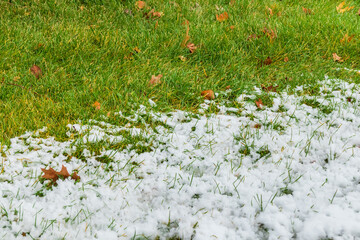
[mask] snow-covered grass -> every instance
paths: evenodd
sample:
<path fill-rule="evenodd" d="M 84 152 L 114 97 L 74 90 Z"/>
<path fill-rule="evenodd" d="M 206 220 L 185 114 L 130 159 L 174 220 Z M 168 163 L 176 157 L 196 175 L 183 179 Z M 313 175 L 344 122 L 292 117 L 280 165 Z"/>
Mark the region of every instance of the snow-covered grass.
<path fill-rule="evenodd" d="M 254 103 L 261 90 L 245 93 L 237 99 L 241 108 L 218 106 L 219 114 L 206 115 L 207 108 L 214 107 L 212 102 L 205 102 L 200 110 L 203 114 L 192 114 L 181 111 L 164 114 L 142 106 L 131 116 L 123 116 L 121 112 L 117 114 L 115 119 L 127 119 L 128 124 L 120 126 L 105 116 L 103 122 L 95 121 L 69 125 L 70 142 L 59 142 L 51 138 L 40 138 L 44 129 L 11 139 L 11 147 L 3 147 L 0 168 L 0 239 L 214 239 L 360 239 L 360 97 L 359 86 L 344 81 L 325 78 L 320 84 L 319 95 L 315 96 L 302 95 L 307 86 L 298 87 L 298 94 L 271 93 L 273 105 L 259 110 Z M 72 179 L 58 180 L 58 185 L 50 187 L 40 181 L 41 168 L 52 167 L 58 171 L 64 164 L 70 172 L 76 169 L 81 179 L 77 184 Z"/>

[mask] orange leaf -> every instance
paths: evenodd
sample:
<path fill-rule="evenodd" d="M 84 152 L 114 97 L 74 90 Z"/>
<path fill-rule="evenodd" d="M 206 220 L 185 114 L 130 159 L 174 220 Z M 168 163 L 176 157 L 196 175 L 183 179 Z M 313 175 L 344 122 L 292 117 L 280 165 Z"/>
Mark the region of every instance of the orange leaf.
<path fill-rule="evenodd" d="M 284 60 L 284 62 L 288 62 L 289 61 L 288 57 L 285 57 Z"/>
<path fill-rule="evenodd" d="M 30 68 L 30 72 L 37 78 L 35 79 L 39 79 L 42 75 L 42 71 L 39 66 L 35 65 L 34 65 Z"/>
<path fill-rule="evenodd" d="M 190 42 L 186 45 L 186 46 L 192 54 L 193 53 L 194 53 L 197 48 L 198 47 L 194 44 Z"/>
<path fill-rule="evenodd" d="M 92 106 L 95 107 L 96 110 L 100 110 L 101 106 L 101 104 L 97 101 L 95 101 Z"/>
<path fill-rule="evenodd" d="M 354 36 L 355 35 L 348 36 L 348 34 L 343 35 L 345 36 L 340 40 L 340 43 L 346 42 L 350 42 Z"/>
<path fill-rule="evenodd" d="M 49 170 L 47 170 L 43 168 L 41 168 L 41 170 L 44 174 L 45 175 L 41 176 L 43 178 L 54 181 L 55 182 L 58 178 L 57 172 L 52 168 L 50 166 Z"/>
<path fill-rule="evenodd" d="M 346 1 L 343 1 L 343 2 L 339 4 L 336 8 L 336 9 L 338 13 L 343 13 L 351 10 L 355 7 L 354 6 L 348 7 L 350 6 L 345 7 Z"/>
<path fill-rule="evenodd" d="M 152 75 L 151 80 L 149 80 L 149 85 L 156 85 L 161 83 L 161 80 L 160 79 L 164 76 L 161 74 L 157 75 L 159 76 Z"/>
<path fill-rule="evenodd" d="M 216 16 L 216 20 L 220 22 L 226 21 L 229 17 L 227 12 L 224 12 L 224 13 L 217 15 Z"/>
<path fill-rule="evenodd" d="M 140 53 L 142 51 L 137 47 L 135 47 L 134 50 L 136 53 Z"/>
<path fill-rule="evenodd" d="M 147 4 L 143 1 L 137 1 L 135 4 L 135 6 L 139 8 L 139 9 L 143 9 L 146 5 Z"/>
<path fill-rule="evenodd" d="M 202 95 L 205 99 L 210 100 L 216 99 L 215 98 L 215 96 L 213 91 L 211 90 L 205 90 L 201 92 L 201 97 Z"/>
<path fill-rule="evenodd" d="M 62 164 L 62 168 L 60 172 L 58 172 L 58 176 L 59 175 L 65 178 L 69 177 L 70 175 L 67 170 L 67 168 L 63 165 Z"/>
<path fill-rule="evenodd" d="M 232 87 L 229 85 L 224 88 L 227 90 L 228 90 Z"/>
<path fill-rule="evenodd" d="M 267 57 L 264 62 L 265 65 L 270 65 L 272 62 L 271 58 L 269 57 Z"/>
<path fill-rule="evenodd" d="M 256 105 L 259 109 L 262 109 L 263 105 L 264 107 L 262 100 L 260 99 L 257 100 L 259 101 L 255 101 Z"/>
<path fill-rule="evenodd" d="M 344 60 L 339 56 L 335 53 L 333 53 L 332 56 L 333 56 L 333 60 L 336 62 L 343 62 Z"/>
<path fill-rule="evenodd" d="M 303 12 L 308 15 L 312 14 L 312 10 L 307 8 L 302 7 Z"/>
<path fill-rule="evenodd" d="M 235 29 L 235 25 L 234 27 L 233 25 L 229 27 L 232 31 L 233 30 Z"/>
<path fill-rule="evenodd" d="M 273 12 L 271 8 L 266 9 L 269 11 L 269 15 L 272 16 L 273 14 Z"/>
<path fill-rule="evenodd" d="M 80 180 L 80 176 L 77 175 L 77 172 L 73 172 L 73 174 L 71 176 L 72 179 L 76 180 Z"/>

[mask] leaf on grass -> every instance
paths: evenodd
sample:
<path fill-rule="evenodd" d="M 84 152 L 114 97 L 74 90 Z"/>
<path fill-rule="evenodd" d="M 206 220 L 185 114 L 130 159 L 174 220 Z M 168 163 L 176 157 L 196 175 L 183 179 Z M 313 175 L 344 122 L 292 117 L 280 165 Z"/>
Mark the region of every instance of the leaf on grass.
<path fill-rule="evenodd" d="M 39 66 L 35 65 L 33 65 L 30 69 L 31 74 L 32 74 L 37 78 L 35 79 L 39 79 L 42 75 L 42 71 Z"/>
<path fill-rule="evenodd" d="M 137 1 L 135 4 L 136 7 L 140 9 L 143 9 L 146 5 L 147 4 L 143 1 Z"/>
<path fill-rule="evenodd" d="M 261 85 L 262 89 L 266 91 L 267 92 L 277 92 L 277 90 L 278 86 L 275 86 L 271 85 L 267 87 L 265 87 L 262 83 Z"/>
<path fill-rule="evenodd" d="M 137 47 L 135 47 L 134 50 L 136 53 L 140 53 L 142 51 Z"/>
<path fill-rule="evenodd" d="M 192 54 L 193 53 L 194 53 L 197 48 L 197 46 L 193 43 L 189 42 L 186 46 Z"/>
<path fill-rule="evenodd" d="M 252 34 L 248 36 L 247 40 L 251 40 L 250 41 L 253 39 L 256 39 L 261 37 L 261 35 Z"/>
<path fill-rule="evenodd" d="M 220 22 L 226 21 L 229 17 L 227 12 L 224 12 L 224 13 L 217 15 L 216 16 L 216 20 Z"/>
<path fill-rule="evenodd" d="M 42 178 L 53 181 L 52 182 L 52 183 L 56 183 L 56 182 L 59 178 L 60 177 L 65 179 L 71 176 L 72 179 L 76 180 L 80 180 L 80 178 L 77 174 L 77 172 L 73 172 L 73 173 L 74 174 L 70 175 L 67 169 L 63 164 L 60 172 L 57 172 L 52 168 L 51 167 L 47 170 L 43 168 L 41 168 L 41 170 L 44 174 L 45 175 L 41 176 Z"/>
<path fill-rule="evenodd" d="M 268 7 L 267 9 L 269 13 L 270 16 L 273 16 L 273 10 L 272 9 Z"/>
<path fill-rule="evenodd" d="M 157 75 L 159 76 L 152 75 L 152 76 L 148 83 L 153 86 L 161 83 L 161 78 L 164 76 L 161 74 Z"/>
<path fill-rule="evenodd" d="M 147 17 L 145 18 L 151 18 L 149 17 L 154 18 L 159 18 L 163 16 L 165 14 L 162 12 L 157 12 L 153 9 L 151 10 L 147 13 L 143 14 Z"/>
<path fill-rule="evenodd" d="M 234 24 L 233 26 L 232 24 L 229 28 L 232 30 L 236 29 L 235 28 Z"/>
<path fill-rule="evenodd" d="M 95 107 L 96 110 L 100 110 L 101 106 L 101 104 L 97 101 L 95 101 L 92 106 Z"/>
<path fill-rule="evenodd" d="M 312 14 L 312 10 L 307 8 L 302 7 L 303 12 L 308 15 Z"/>
<path fill-rule="evenodd" d="M 350 7 L 348 6 L 345 7 L 346 1 L 344 1 L 340 3 L 336 8 L 336 9 L 338 13 L 343 13 L 351 10 L 355 7 L 353 6 Z"/>
<path fill-rule="evenodd" d="M 205 90 L 201 92 L 201 96 L 205 97 L 204 98 L 204 99 L 211 100 L 215 99 L 215 96 L 213 91 L 211 90 Z"/>
<path fill-rule="evenodd" d="M 255 100 L 256 106 L 260 109 L 262 109 L 263 105 L 264 107 L 262 100 L 259 98 L 256 102 Z"/>
<path fill-rule="evenodd" d="M 348 36 L 347 32 L 342 39 L 341 38 L 340 43 L 349 42 L 353 39 L 354 35 Z"/>
<path fill-rule="evenodd" d="M 288 62 L 289 61 L 288 57 L 285 57 L 284 60 L 284 62 Z"/>
<path fill-rule="evenodd" d="M 333 53 L 332 56 L 333 56 L 333 60 L 336 62 L 343 62 L 344 60 L 339 56 L 335 53 Z"/>
<path fill-rule="evenodd" d="M 265 66 L 266 65 L 270 65 L 272 62 L 271 58 L 269 57 L 267 57 L 264 61 Z"/>
<path fill-rule="evenodd" d="M 232 87 L 229 85 L 224 88 L 227 90 L 228 90 Z"/>
<path fill-rule="evenodd" d="M 179 59 L 184 62 L 186 61 L 186 57 L 182 56 L 179 56 Z"/>

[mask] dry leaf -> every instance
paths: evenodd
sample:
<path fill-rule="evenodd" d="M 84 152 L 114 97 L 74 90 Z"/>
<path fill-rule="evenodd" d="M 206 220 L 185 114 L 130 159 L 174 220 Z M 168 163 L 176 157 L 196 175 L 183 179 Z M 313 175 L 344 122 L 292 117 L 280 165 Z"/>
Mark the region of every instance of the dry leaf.
<path fill-rule="evenodd" d="M 271 8 L 267 7 L 269 8 L 267 9 L 269 13 L 270 16 L 273 16 L 273 12 Z"/>
<path fill-rule="evenodd" d="M 289 61 L 288 57 L 285 57 L 284 60 L 284 62 L 288 62 Z"/>
<path fill-rule="evenodd" d="M 54 181 L 55 182 L 58 178 L 57 172 L 52 168 L 50 166 L 49 170 L 47 170 L 43 168 L 41 168 L 41 170 L 44 174 L 45 175 L 41 176 L 43 178 Z"/>
<path fill-rule="evenodd" d="M 251 40 L 254 39 L 259 38 L 262 36 L 260 35 L 252 34 L 248 36 L 247 40 Z"/>
<path fill-rule="evenodd" d="M 39 66 L 35 65 L 34 65 L 30 68 L 30 72 L 37 78 L 35 79 L 39 79 L 42 75 L 42 71 Z"/>
<path fill-rule="evenodd" d="M 213 91 L 211 90 L 205 90 L 201 92 L 201 97 L 202 95 L 205 99 L 210 100 L 216 99 L 215 98 L 215 96 Z"/>
<path fill-rule="evenodd" d="M 258 129 L 260 129 L 262 125 L 258 123 L 254 125 L 253 124 L 253 128 Z"/>
<path fill-rule="evenodd" d="M 346 1 L 343 1 L 343 2 L 339 4 L 336 8 L 336 9 L 338 13 L 343 13 L 351 10 L 355 7 L 354 6 L 348 7 L 350 6 L 345 7 Z"/>
<path fill-rule="evenodd" d="M 312 14 L 312 10 L 307 8 L 302 7 L 303 12 L 308 15 Z"/>
<path fill-rule="evenodd" d="M 345 36 L 340 40 L 340 43 L 347 42 L 349 42 L 353 39 L 354 35 L 348 36 L 348 34 L 343 35 Z"/>
<path fill-rule="evenodd" d="M 259 109 L 262 109 L 263 105 L 264 107 L 262 100 L 260 99 L 257 100 L 259 101 L 255 101 L 256 105 Z"/>
<path fill-rule="evenodd" d="M 153 85 L 153 86 L 161 83 L 161 78 L 164 76 L 161 74 L 157 75 L 159 76 L 152 75 L 151 80 L 148 81 L 149 85 Z"/>
<path fill-rule="evenodd" d="M 86 8 L 82 5 L 80 7 L 81 12 L 82 11 Z"/>
<path fill-rule="evenodd" d="M 278 86 L 274 86 L 270 85 L 271 86 L 266 87 L 262 84 L 261 86 L 263 90 L 265 90 L 267 92 L 277 92 L 277 90 Z"/>
<path fill-rule="evenodd" d="M 55 184 L 59 177 L 61 177 L 65 179 L 71 176 L 71 178 L 75 180 L 79 180 L 80 178 L 77 174 L 77 172 L 73 172 L 73 173 L 74 174 L 70 175 L 67 169 L 63 164 L 60 172 L 57 172 L 52 168 L 51 167 L 47 170 L 43 168 L 41 168 L 41 170 L 44 174 L 45 175 L 41 176 L 42 178 L 53 181 L 51 182 Z"/>
<path fill-rule="evenodd" d="M 228 90 L 232 87 L 229 85 L 224 88 L 227 90 Z"/>
<path fill-rule="evenodd" d="M 264 62 L 265 65 L 270 65 L 272 62 L 271 58 L 269 57 L 267 57 Z"/>
<path fill-rule="evenodd" d="M 143 1 L 137 1 L 135 4 L 136 7 L 140 9 L 143 9 L 146 5 L 147 4 Z"/>
<path fill-rule="evenodd" d="M 232 31 L 233 30 L 235 29 L 235 25 L 234 27 L 233 25 L 229 27 Z"/>
<path fill-rule="evenodd" d="M 58 172 L 58 176 L 59 175 L 65 178 L 69 177 L 70 175 L 67 170 L 65 166 L 63 165 L 62 164 L 62 168 L 60 172 Z"/>
<path fill-rule="evenodd" d="M 194 44 L 190 42 L 186 45 L 186 46 L 192 54 L 193 53 L 194 53 L 197 48 L 198 47 Z"/>
<path fill-rule="evenodd" d="M 71 176 L 71 178 L 75 180 L 75 181 L 80 180 L 80 176 L 77 175 L 77 172 L 73 172 Z"/>
<path fill-rule="evenodd" d="M 142 51 L 137 47 L 135 47 L 134 50 L 136 53 L 140 53 Z"/>
<path fill-rule="evenodd" d="M 224 13 L 217 15 L 216 16 L 216 20 L 220 22 L 226 21 L 229 17 L 227 12 L 224 12 Z"/>
<path fill-rule="evenodd" d="M 101 104 L 97 101 L 95 101 L 92 106 L 95 107 L 96 110 L 100 110 L 101 106 Z"/>
<path fill-rule="evenodd" d="M 332 56 L 333 56 L 333 60 L 336 62 L 343 62 L 344 60 L 339 56 L 335 53 L 333 53 Z"/>

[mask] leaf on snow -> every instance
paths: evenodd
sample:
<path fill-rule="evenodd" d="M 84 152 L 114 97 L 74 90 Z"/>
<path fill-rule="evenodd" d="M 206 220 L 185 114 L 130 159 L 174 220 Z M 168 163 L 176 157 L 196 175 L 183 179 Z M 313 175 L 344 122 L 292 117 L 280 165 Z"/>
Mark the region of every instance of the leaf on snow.
<path fill-rule="evenodd" d="M 256 106 L 260 109 L 262 109 L 263 105 L 264 107 L 262 100 L 259 98 L 256 102 L 255 100 Z"/>

